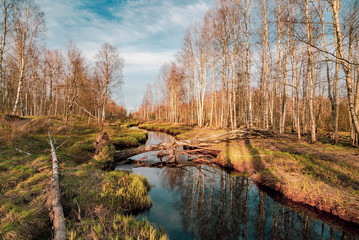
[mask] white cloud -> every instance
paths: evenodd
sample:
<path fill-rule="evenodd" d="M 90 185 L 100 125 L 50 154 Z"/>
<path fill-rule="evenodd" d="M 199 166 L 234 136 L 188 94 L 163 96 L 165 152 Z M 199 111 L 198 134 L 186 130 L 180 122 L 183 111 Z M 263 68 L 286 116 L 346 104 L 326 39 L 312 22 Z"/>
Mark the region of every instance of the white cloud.
<path fill-rule="evenodd" d="M 184 33 L 189 25 L 202 18 L 204 14 L 213 4 L 215 0 L 195 0 L 191 1 L 165 0 L 137 0 L 119 1 L 107 6 L 105 1 L 101 1 L 95 6 L 96 0 L 61 0 L 57 1 L 49 0 L 35 0 L 45 14 L 47 21 L 47 48 L 63 48 L 70 39 L 90 58 L 94 57 L 103 43 L 107 42 L 117 47 L 121 55 L 125 60 L 125 73 L 124 99 L 126 106 L 132 108 L 141 102 L 146 83 L 153 81 L 163 63 L 173 59 L 175 53 L 181 46 Z M 136 88 L 136 92 L 131 90 Z"/>
<path fill-rule="evenodd" d="M 161 66 L 164 62 L 167 62 L 174 58 L 175 51 L 169 51 L 161 53 L 157 52 L 122 52 L 121 55 L 125 60 L 125 73 L 141 72 L 152 71 L 158 71 Z"/>

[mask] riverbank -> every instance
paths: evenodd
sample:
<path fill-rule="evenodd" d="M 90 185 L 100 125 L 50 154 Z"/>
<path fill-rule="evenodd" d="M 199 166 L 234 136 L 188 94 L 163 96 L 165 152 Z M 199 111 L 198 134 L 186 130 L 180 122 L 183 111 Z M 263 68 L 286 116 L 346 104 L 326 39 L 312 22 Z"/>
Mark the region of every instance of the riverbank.
<path fill-rule="evenodd" d="M 106 161 L 113 161 L 113 159 L 93 158 L 95 152 L 94 143 L 102 128 L 95 122 L 89 123 L 87 118 L 71 117 L 67 126 L 63 125 L 61 117 L 20 118 L 15 116 L 4 115 L 0 117 L 0 217 L 0 239 L 51 239 L 52 227 L 46 202 L 48 185 L 51 177 L 51 159 L 47 133 L 49 132 L 55 142 L 56 153 L 60 162 L 60 177 L 61 201 L 66 219 L 67 235 L 68 239 L 114 239 L 118 238 L 167 239 L 167 236 L 145 220 L 139 222 L 126 214 L 136 210 L 150 208 L 151 202 L 147 193 L 149 189 L 149 185 L 146 179 L 138 175 L 116 172 L 110 172 L 102 169 Z M 147 133 L 141 130 L 128 128 L 132 123 L 124 123 L 116 122 L 102 127 L 119 146 L 137 146 L 147 138 Z"/>
<path fill-rule="evenodd" d="M 311 145 L 307 139 L 298 141 L 294 135 L 288 134 L 283 136 L 271 137 L 247 137 L 235 139 L 220 139 L 217 144 L 212 144 L 210 148 L 222 151 L 214 162 L 218 165 L 247 174 L 260 185 L 273 189 L 294 202 L 311 206 L 318 210 L 326 212 L 347 221 L 359 224 L 359 150 L 350 146 L 345 134 L 341 134 L 341 142 L 337 145 L 332 145 L 325 136 L 320 136 L 317 143 Z M 140 128 L 163 131 L 169 133 L 174 132 L 177 139 L 198 139 L 216 135 L 225 131 L 207 128 L 193 128 L 179 124 L 150 122 L 140 125 Z"/>

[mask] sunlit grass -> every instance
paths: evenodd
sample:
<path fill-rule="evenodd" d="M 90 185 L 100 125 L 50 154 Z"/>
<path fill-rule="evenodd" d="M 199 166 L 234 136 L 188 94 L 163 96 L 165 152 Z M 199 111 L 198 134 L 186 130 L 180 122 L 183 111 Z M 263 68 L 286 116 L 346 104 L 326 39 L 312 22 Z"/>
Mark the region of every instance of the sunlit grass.
<path fill-rule="evenodd" d="M 61 117 L 52 116 L 47 117 L 26 118 L 21 126 L 21 130 L 6 123 L 0 125 L 0 153 L 0 192 L 2 196 L 0 200 L 0 239 L 49 239 L 51 231 L 51 225 L 47 206 L 45 206 L 46 198 L 45 191 L 48 186 L 51 176 L 51 158 L 49 148 L 47 132 L 50 132 L 56 147 L 60 147 L 56 150 L 60 164 L 60 187 L 62 194 L 62 201 L 68 228 L 68 237 L 74 239 L 88 239 L 94 232 L 105 239 L 141 238 L 150 239 L 166 239 L 165 235 L 152 226 L 139 223 L 132 218 L 134 228 L 122 229 L 126 224 L 114 222 L 115 216 L 120 216 L 125 222 L 131 221 L 123 215 L 125 210 L 129 212 L 149 207 L 151 202 L 147 194 L 149 186 L 147 180 L 141 177 L 125 173 L 112 173 L 101 170 L 100 162 L 113 161 L 110 147 L 104 150 L 100 159 L 93 159 L 94 143 L 101 130 L 97 123 L 88 126 L 87 119 L 79 117 L 71 117 L 67 125 L 63 126 Z M 124 127 L 121 123 L 111 126 L 105 126 L 104 130 L 111 135 L 123 138 L 126 145 L 135 139 L 136 144 L 146 142 L 147 134 L 144 130 L 128 129 L 134 122 L 127 122 Z"/>
<path fill-rule="evenodd" d="M 166 234 L 162 231 L 156 228 L 145 219 L 137 222 L 133 216 L 115 215 L 113 219 L 109 221 L 105 221 L 102 223 L 95 222 L 90 219 L 84 219 L 84 224 L 78 228 L 70 229 L 69 232 L 70 239 L 91 239 L 95 238 L 102 239 L 109 239 L 113 240 L 120 239 L 138 239 L 161 240 L 167 240 L 168 238 Z"/>
<path fill-rule="evenodd" d="M 148 137 L 148 133 L 147 132 L 140 129 L 130 129 L 126 127 L 123 127 L 109 126 L 105 128 L 105 130 L 109 135 L 112 142 L 116 147 L 129 147 L 138 146 L 145 143 Z"/>
<path fill-rule="evenodd" d="M 359 172 L 355 164 L 344 160 L 340 161 L 334 162 L 329 159 L 322 159 L 313 155 L 300 153 L 296 151 L 297 145 L 288 145 L 285 151 L 277 151 L 268 149 L 264 147 L 242 141 L 238 141 L 227 144 L 222 144 L 222 151 L 219 158 L 228 158 L 231 165 L 238 170 L 244 171 L 254 175 L 264 183 L 273 186 L 280 183 L 282 193 L 292 195 L 295 193 L 310 202 L 318 202 L 318 204 L 323 206 L 327 204 L 331 207 L 338 209 L 345 208 L 354 210 L 359 212 L 359 185 L 358 181 L 359 177 Z M 320 146 L 321 142 L 316 146 L 311 145 L 311 149 Z M 302 144 L 307 147 L 307 142 Z M 284 143 L 284 140 L 278 142 Z"/>
<path fill-rule="evenodd" d="M 158 131 L 165 132 L 171 135 L 176 136 L 176 138 L 180 140 L 189 139 L 193 139 L 197 138 L 198 139 L 210 137 L 219 134 L 226 132 L 226 130 L 220 129 L 213 129 L 208 127 L 204 128 L 194 127 L 187 126 L 179 123 L 161 122 L 146 122 L 144 123 L 139 125 L 139 128 L 142 128 L 151 131 Z"/>

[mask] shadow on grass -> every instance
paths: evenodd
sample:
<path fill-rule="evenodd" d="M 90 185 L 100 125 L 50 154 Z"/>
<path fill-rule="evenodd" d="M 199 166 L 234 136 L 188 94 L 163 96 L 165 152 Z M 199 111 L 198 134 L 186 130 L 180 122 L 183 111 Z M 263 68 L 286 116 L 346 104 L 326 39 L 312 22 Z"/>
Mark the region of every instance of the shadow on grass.
<path fill-rule="evenodd" d="M 251 143 L 249 138 L 245 139 L 245 145 L 248 150 L 250 153 L 252 157 L 253 161 L 253 165 L 256 172 L 263 172 L 261 171 L 265 170 L 265 165 L 264 165 L 259 152 Z"/>
<path fill-rule="evenodd" d="M 279 181 L 277 177 L 271 172 L 271 170 L 266 168 L 261 157 L 260 153 L 257 148 L 253 146 L 250 139 L 246 138 L 245 141 L 245 145 L 247 149 L 252 157 L 252 162 L 254 170 L 259 174 L 261 179 L 262 183 L 269 186 L 277 184 Z"/>
<path fill-rule="evenodd" d="M 332 139 L 327 137 L 328 136 L 318 136 L 317 140 L 323 144 L 330 144 L 335 146 L 344 147 L 348 147 L 353 146 L 350 143 L 350 139 L 345 137 L 343 138 L 344 137 L 339 137 L 338 143 L 336 144 L 335 145 Z"/>
<path fill-rule="evenodd" d="M 355 190 L 359 192 L 359 182 L 351 177 L 346 173 L 334 168 L 335 167 L 342 167 L 340 163 L 334 158 L 315 149 L 310 149 L 316 153 L 312 154 L 309 154 L 305 152 L 302 152 L 296 149 L 290 149 L 283 147 L 278 146 L 279 150 L 290 153 L 290 154 L 298 157 L 297 161 L 304 166 L 304 170 L 303 174 L 311 175 L 314 179 L 322 181 L 335 187 L 341 186 L 342 187 L 350 187 Z M 331 166 L 324 165 L 319 161 L 327 162 Z M 353 166 L 348 165 L 351 169 Z"/>
<path fill-rule="evenodd" d="M 230 148 L 230 142 L 228 138 L 224 140 L 225 144 L 225 167 L 227 167 L 232 168 L 233 166 L 233 164 L 231 162 L 229 150 Z"/>

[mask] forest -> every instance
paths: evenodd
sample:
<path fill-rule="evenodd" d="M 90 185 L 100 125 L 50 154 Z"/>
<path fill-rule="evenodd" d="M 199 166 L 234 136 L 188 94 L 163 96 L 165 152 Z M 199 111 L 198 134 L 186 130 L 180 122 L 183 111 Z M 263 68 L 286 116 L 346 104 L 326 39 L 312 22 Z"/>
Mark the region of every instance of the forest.
<path fill-rule="evenodd" d="M 5 113 L 18 114 L 22 116 L 39 116 L 62 115 L 65 124 L 70 114 L 81 115 L 86 115 L 103 122 L 106 115 L 123 119 L 127 115 L 124 106 L 118 106 L 111 97 L 113 92 L 120 92 L 123 81 L 123 74 L 124 60 L 120 55 L 116 48 L 107 43 L 103 44 L 94 59 L 87 59 L 85 55 L 73 42 L 69 41 L 64 49 L 46 49 L 45 39 L 46 31 L 46 23 L 44 14 L 34 1 L 3 0 L 1 6 L 3 11 L 2 28 L 2 34 L 0 48 L 0 112 Z"/>
<path fill-rule="evenodd" d="M 172 61 L 163 63 L 152 85 L 147 83 L 146 91 L 137 93 L 141 105 L 131 112 L 121 101 L 125 80 L 125 60 L 118 45 L 104 42 L 92 57 L 69 39 L 62 50 L 46 47 L 47 21 L 39 0 L 1 0 L 0 6 L 0 239 L 10 240 L 121 239 L 338 239 L 358 240 L 359 233 L 359 0 L 218 0 L 200 19 L 189 26 Z M 120 1 L 120 7 L 130 11 L 139 6 L 159 7 L 162 1 Z M 202 7 L 203 1 L 198 4 L 173 8 L 185 11 L 194 6 Z M 182 1 L 166 0 L 164 4 L 177 4 Z"/>
<path fill-rule="evenodd" d="M 329 132 L 334 143 L 338 142 L 338 131 L 350 131 L 351 145 L 358 146 L 359 127 L 358 116 L 359 111 L 358 24 L 358 1 L 302 1 L 280 0 L 255 1 L 221 0 L 212 9 L 208 11 L 201 22 L 196 22 L 188 29 L 183 41 L 183 46 L 177 53 L 175 61 L 164 63 L 155 82 L 147 87 L 142 103 L 136 114 L 138 118 L 185 123 L 193 125 L 235 129 L 243 127 L 256 127 L 273 130 L 279 133 L 296 132 L 299 140 L 302 135 L 310 134 L 312 143 L 317 142 L 317 132 Z"/>

